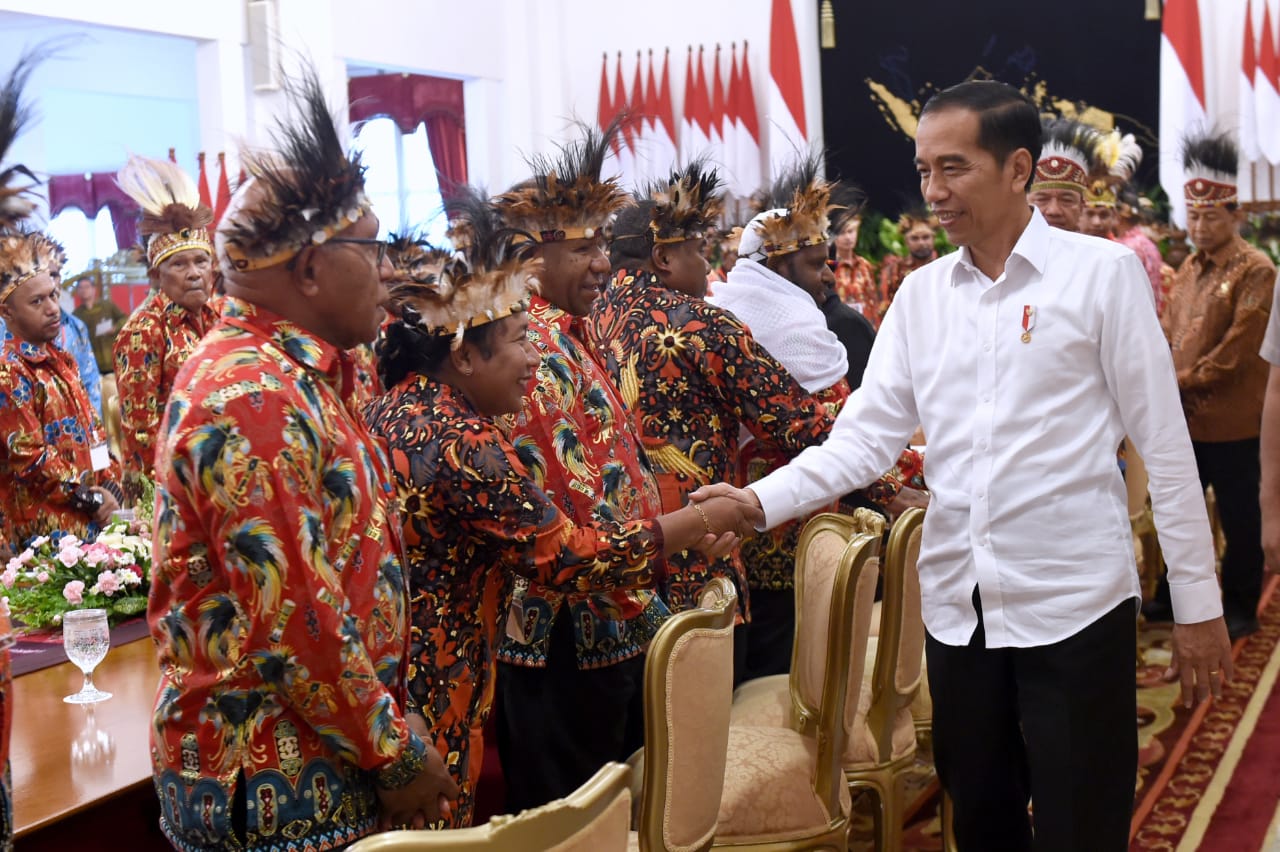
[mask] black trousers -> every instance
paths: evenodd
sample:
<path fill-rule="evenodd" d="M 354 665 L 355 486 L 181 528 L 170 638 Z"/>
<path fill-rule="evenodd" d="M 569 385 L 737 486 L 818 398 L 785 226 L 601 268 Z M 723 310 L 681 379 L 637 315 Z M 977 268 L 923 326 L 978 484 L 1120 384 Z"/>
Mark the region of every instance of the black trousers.
<path fill-rule="evenodd" d="M 750 679 L 790 672 L 792 651 L 795 633 L 795 589 L 779 591 L 752 589 L 750 595 L 752 620 L 746 633 L 745 679 Z"/>
<path fill-rule="evenodd" d="M 499 663 L 496 688 L 498 704 L 498 748 L 507 791 L 506 812 L 514 814 L 570 794 L 609 761 L 624 760 L 643 744 L 643 655 L 603 668 L 586 670 L 578 669 L 572 620 L 566 607 L 557 616 L 550 634 L 547 667 L 539 669 Z"/>
<path fill-rule="evenodd" d="M 1228 620 L 1256 618 L 1263 580 L 1264 555 L 1261 546 L 1261 522 L 1259 496 L 1260 475 L 1259 438 L 1227 442 L 1192 442 L 1202 487 L 1214 487 L 1222 530 L 1227 541 L 1221 575 L 1224 610 Z"/>
<path fill-rule="evenodd" d="M 927 666 L 934 707 L 933 734 L 935 764 L 942 786 L 952 798 L 956 839 L 960 852 L 1123 852 L 1127 849 L 1138 756 L 1136 721 L 1136 601 L 1130 599 L 1061 643 L 1031 648 L 986 648 L 980 606 L 978 628 L 967 647 L 948 646 L 927 635 Z M 1026 809 L 1032 803 L 1034 827 Z"/>

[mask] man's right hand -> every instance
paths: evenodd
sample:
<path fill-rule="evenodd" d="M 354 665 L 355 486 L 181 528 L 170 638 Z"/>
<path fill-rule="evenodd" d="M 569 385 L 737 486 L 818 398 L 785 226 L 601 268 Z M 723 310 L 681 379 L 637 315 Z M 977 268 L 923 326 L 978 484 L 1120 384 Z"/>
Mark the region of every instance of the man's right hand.
<path fill-rule="evenodd" d="M 439 753 L 429 740 L 423 757 L 424 768 L 408 785 L 395 789 L 376 788 L 380 803 L 379 814 L 379 830 L 387 830 L 395 826 L 407 825 L 418 830 L 427 825 L 451 817 L 450 801 L 458 796 L 459 788 L 449 773 Z"/>
<path fill-rule="evenodd" d="M 1262 546 L 1264 553 L 1264 564 L 1269 573 L 1280 573 L 1280 506 L 1272 508 L 1264 501 L 1262 507 Z"/>

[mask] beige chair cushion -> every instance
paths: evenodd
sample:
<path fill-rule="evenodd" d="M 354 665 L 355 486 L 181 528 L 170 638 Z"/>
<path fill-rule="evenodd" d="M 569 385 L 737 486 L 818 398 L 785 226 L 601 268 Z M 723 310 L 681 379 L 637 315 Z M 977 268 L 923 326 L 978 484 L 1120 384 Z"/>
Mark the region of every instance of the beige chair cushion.
<path fill-rule="evenodd" d="M 635 831 L 631 831 L 628 835 L 626 849 L 627 847 L 628 852 L 639 852 L 640 848 L 639 834 Z"/>
<path fill-rule="evenodd" d="M 730 715 L 730 725 L 736 727 L 789 727 L 792 712 L 791 697 L 787 675 L 755 679 L 745 684 L 736 692 Z M 744 691 L 747 686 L 753 687 Z"/>
<path fill-rule="evenodd" d="M 817 757 L 815 741 L 785 727 L 735 727 L 730 729 L 727 767 L 716 832 L 717 841 L 741 843 L 762 840 L 781 840 L 804 837 L 828 826 L 837 815 L 829 814 L 814 792 L 813 781 Z M 846 815 L 851 808 L 847 787 L 840 785 L 841 807 Z"/>
<path fill-rule="evenodd" d="M 910 706 L 912 718 L 918 724 L 932 721 L 933 711 L 927 671 L 927 667 L 922 660 L 919 688 Z"/>
<path fill-rule="evenodd" d="M 867 726 L 867 719 L 872 699 L 872 686 L 870 674 L 874 669 L 878 640 L 875 636 L 868 641 L 865 662 L 865 670 L 869 675 L 863 679 L 859 692 L 855 722 L 841 761 L 846 769 L 855 769 L 874 762 L 876 750 L 874 740 Z M 892 741 L 892 759 L 896 760 L 914 751 L 916 744 L 914 721 L 909 707 L 901 709 L 895 719 Z"/>

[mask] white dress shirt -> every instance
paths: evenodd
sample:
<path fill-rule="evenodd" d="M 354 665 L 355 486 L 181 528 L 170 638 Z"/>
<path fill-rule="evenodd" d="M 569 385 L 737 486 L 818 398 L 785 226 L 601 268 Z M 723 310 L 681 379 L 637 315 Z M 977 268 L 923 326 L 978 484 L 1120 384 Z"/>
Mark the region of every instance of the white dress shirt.
<path fill-rule="evenodd" d="M 939 259 L 908 276 L 889 309 L 870 356 L 862 387 L 846 402 L 827 440 L 754 485 L 770 527 L 814 511 L 836 496 L 867 485 L 888 468 L 919 423 L 928 441 L 926 470 L 932 498 L 925 522 L 919 565 L 926 627 L 943 644 L 966 645 L 978 625 L 971 592 L 979 588 L 988 648 L 1048 645 L 1074 635 L 1127 598 L 1140 596 L 1125 490 L 1115 453 L 1126 434 L 1147 464 L 1153 505 L 1177 620 L 1187 624 L 1218 617 L 1222 611 L 1204 499 L 1180 402 L 1169 347 L 1158 323 L 1148 280 L 1135 254 L 1123 245 L 1050 227 L 1035 210 L 998 279 L 993 282 L 973 265 L 967 248 Z"/>

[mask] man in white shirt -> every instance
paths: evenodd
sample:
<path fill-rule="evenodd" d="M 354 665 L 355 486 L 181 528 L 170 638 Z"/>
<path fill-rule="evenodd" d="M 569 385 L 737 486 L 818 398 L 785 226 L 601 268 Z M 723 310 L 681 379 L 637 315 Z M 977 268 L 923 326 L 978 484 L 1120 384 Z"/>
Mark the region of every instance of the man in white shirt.
<path fill-rule="evenodd" d="M 929 439 L 928 475 L 933 494 L 919 560 L 934 715 L 935 760 L 941 782 L 953 800 L 957 839 L 961 850 L 1030 850 L 1034 843 L 1026 802 L 1033 801 L 1035 850 L 1126 850 L 1137 760 L 1134 644 L 1139 593 L 1125 495 L 1114 452 L 1127 434 L 1148 464 L 1155 513 L 1173 592 L 1175 661 L 1167 676 L 1181 678 L 1184 702 L 1218 694 L 1232 667 L 1205 510 L 1168 349 L 1153 311 L 1150 287 L 1135 255 L 1123 246 L 1050 227 L 1024 196 L 1041 148 L 1036 106 L 1013 88 L 995 82 L 966 82 L 936 95 L 922 112 L 915 146 L 923 196 L 959 250 L 909 275 L 882 324 L 861 388 L 841 412 L 829 438 L 737 496 L 760 504 L 771 527 L 867 483 L 888 465 L 919 424 Z M 701 493 L 732 492 L 725 484 Z"/>

